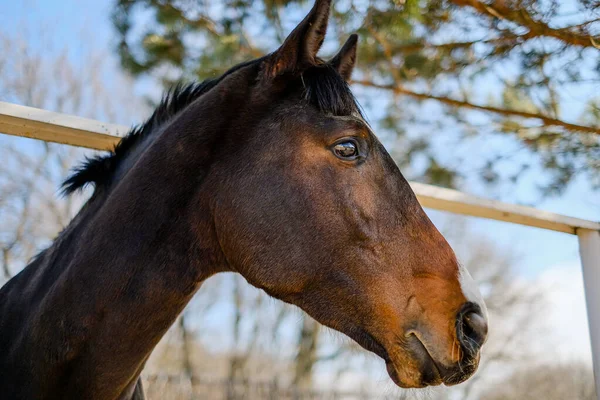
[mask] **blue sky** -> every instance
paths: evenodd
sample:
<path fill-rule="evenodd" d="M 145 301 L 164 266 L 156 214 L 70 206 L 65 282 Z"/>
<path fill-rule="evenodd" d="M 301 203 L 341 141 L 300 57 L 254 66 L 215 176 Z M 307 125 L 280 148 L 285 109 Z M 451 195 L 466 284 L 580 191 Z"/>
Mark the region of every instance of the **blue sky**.
<path fill-rule="evenodd" d="M 59 1 L 49 0 L 24 0 L 20 1 L 5 1 L 0 4 L 0 13 L 3 17 L 2 29 L 6 31 L 22 30 L 22 23 L 26 22 L 28 26 L 33 26 L 33 22 L 51 28 L 51 34 L 63 39 L 65 43 L 72 43 L 72 48 L 77 48 L 82 45 L 79 35 L 84 28 L 94 33 L 95 45 L 104 46 L 108 49 L 112 38 L 112 32 L 109 17 L 112 1 L 76 0 L 63 0 Z"/>
<path fill-rule="evenodd" d="M 47 27 L 48 34 L 55 35 L 56 41 L 73 50 L 71 55 L 76 60 L 82 46 L 92 46 L 97 50 L 105 52 L 114 62 L 114 69 L 118 68 L 118 62 L 112 54 L 115 40 L 109 17 L 112 1 L 92 0 L 27 0 L 21 1 L 13 0 L 0 2 L 0 16 L 3 22 L 0 31 L 18 31 L 28 26 L 36 26 Z M 483 234 L 505 248 L 519 255 L 520 263 L 515 273 L 525 279 L 536 280 L 551 271 L 559 270 L 563 272 L 562 277 L 569 276 L 579 279 L 578 271 L 579 259 L 577 241 L 574 236 L 503 223 L 470 218 L 472 229 Z M 485 197 L 492 197 L 511 202 L 535 202 L 535 206 L 541 209 L 592 220 L 600 220 L 600 194 L 590 191 L 586 183 L 580 180 L 571 186 L 569 190 L 561 197 L 542 200 L 536 197 L 534 188 L 521 185 L 516 190 L 504 193 L 490 193 L 476 185 L 468 186 L 466 190 Z M 149 80 L 143 80 L 138 85 L 139 93 L 156 93 L 156 86 Z M 443 224 L 448 222 L 445 214 L 439 212 L 428 211 L 434 221 Z M 29 39 L 34 46 L 44 46 L 44 41 L 33 35 L 28 35 Z M 108 121 L 130 125 L 138 121 L 133 119 L 128 121 Z M 575 281 L 573 288 L 580 297 L 581 286 Z M 570 93 L 575 98 L 578 93 Z"/>

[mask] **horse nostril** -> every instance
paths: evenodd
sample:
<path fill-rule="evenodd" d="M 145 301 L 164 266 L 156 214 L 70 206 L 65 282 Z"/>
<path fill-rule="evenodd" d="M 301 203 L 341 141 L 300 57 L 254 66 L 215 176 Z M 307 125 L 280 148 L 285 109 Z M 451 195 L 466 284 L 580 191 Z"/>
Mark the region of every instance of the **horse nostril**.
<path fill-rule="evenodd" d="M 486 339 L 488 331 L 488 326 L 486 320 L 480 311 L 479 307 L 471 303 L 472 304 L 467 303 L 459 314 L 457 324 L 457 335 L 460 342 L 468 353 L 476 353 L 484 343 Z"/>
<path fill-rule="evenodd" d="M 465 330 L 465 334 L 470 338 L 476 342 L 480 347 L 484 342 L 487 335 L 487 324 L 485 320 L 482 315 L 476 312 L 469 312 L 464 317 Z"/>

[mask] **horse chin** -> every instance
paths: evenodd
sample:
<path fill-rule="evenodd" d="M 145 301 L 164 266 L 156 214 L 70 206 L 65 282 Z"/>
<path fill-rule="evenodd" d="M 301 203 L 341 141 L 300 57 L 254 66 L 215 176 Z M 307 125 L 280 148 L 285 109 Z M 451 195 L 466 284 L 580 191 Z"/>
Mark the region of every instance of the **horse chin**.
<path fill-rule="evenodd" d="M 399 349 L 397 345 L 389 347 L 385 346 L 372 335 L 362 328 L 354 328 L 345 333 L 364 348 L 376 354 L 385 361 L 387 372 L 394 383 L 401 388 L 422 388 L 441 385 L 452 386 L 464 382 L 474 373 L 477 368 L 479 360 L 479 355 L 469 360 L 464 360 L 459 364 L 448 368 L 434 359 L 424 343 L 414 333 L 407 336 L 407 340 Z"/>
<path fill-rule="evenodd" d="M 422 387 L 429 386 L 437 386 L 444 382 L 437 364 L 422 341 L 418 337 L 413 334 L 410 338 L 411 339 L 410 343 L 411 351 L 419 366 L 420 372 L 420 382 Z"/>
<path fill-rule="evenodd" d="M 443 380 L 439 368 L 428 352 L 425 347 L 417 338 L 411 340 L 409 353 L 410 355 L 410 362 L 399 360 L 386 359 L 386 367 L 389 375 L 396 385 L 403 388 L 423 388 L 429 386 L 436 386 L 442 384 Z"/>
<path fill-rule="evenodd" d="M 464 362 L 451 367 L 447 367 L 437 361 L 432 357 L 425 344 L 414 335 L 410 335 L 406 351 L 410 356 L 410 363 L 400 359 L 405 357 L 387 358 L 386 363 L 387 372 L 396 385 L 403 388 L 423 388 L 429 386 L 437 386 L 443 384 L 447 386 L 451 386 L 456 385 L 465 381 L 473 375 L 477 368 L 479 361 L 479 355 L 468 362 Z"/>

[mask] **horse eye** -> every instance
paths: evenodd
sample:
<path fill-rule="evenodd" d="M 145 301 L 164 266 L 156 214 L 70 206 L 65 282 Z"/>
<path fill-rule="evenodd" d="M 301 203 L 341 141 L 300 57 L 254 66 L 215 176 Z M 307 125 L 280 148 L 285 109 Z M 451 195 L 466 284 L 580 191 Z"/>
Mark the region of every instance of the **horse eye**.
<path fill-rule="evenodd" d="M 347 141 L 336 144 L 333 148 L 334 153 L 340 158 L 347 159 L 351 160 L 356 158 L 359 154 L 358 147 L 356 143 L 352 141 Z"/>

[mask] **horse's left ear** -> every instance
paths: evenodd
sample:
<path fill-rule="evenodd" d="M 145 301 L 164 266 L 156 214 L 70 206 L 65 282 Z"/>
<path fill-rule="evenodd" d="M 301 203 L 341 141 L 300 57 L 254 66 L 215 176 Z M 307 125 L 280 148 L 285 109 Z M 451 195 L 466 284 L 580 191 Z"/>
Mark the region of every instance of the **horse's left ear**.
<path fill-rule="evenodd" d="M 350 80 L 356 61 L 357 47 L 358 35 L 352 34 L 345 43 L 341 49 L 335 57 L 330 61 L 330 65 L 339 72 L 339 73 L 346 81 Z"/>
<path fill-rule="evenodd" d="M 316 56 L 324 40 L 327 28 L 331 4 L 331 0 L 317 0 L 309 13 L 287 38 L 279 49 L 269 56 L 263 71 L 267 78 L 273 78 L 280 75 L 289 74 L 299 74 L 308 68 L 317 64 L 317 60 Z"/>

